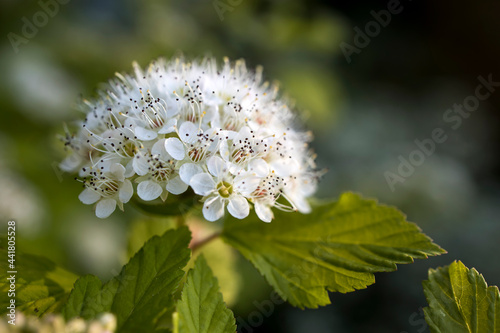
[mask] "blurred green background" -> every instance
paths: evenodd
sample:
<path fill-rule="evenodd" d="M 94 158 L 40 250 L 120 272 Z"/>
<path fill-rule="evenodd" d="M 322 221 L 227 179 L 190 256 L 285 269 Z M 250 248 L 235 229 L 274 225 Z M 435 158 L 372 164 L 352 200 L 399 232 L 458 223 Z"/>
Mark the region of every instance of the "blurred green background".
<path fill-rule="evenodd" d="M 84 116 L 74 108 L 80 96 L 93 96 L 97 87 L 118 72 L 129 71 L 134 60 L 144 66 L 157 57 L 171 57 L 182 52 L 188 58 L 210 55 L 217 57 L 244 58 L 249 66 L 263 65 L 266 78 L 280 82 L 284 92 L 294 99 L 300 117 L 315 134 L 313 146 L 318 154 L 318 166 L 329 170 L 320 185 L 319 197 L 336 197 L 343 191 L 352 190 L 399 207 L 450 254 L 399 267 L 396 273 L 376 275 L 377 283 L 367 289 L 346 295 L 332 294 L 332 305 L 316 310 L 299 310 L 285 304 L 276 307 L 261 323 L 255 315 L 258 305 L 268 299 L 271 291 L 263 279 L 235 254 L 220 261 L 236 262 L 240 275 L 235 280 L 220 278 L 224 288 L 231 291 L 228 300 L 240 322 L 259 322 L 250 329 L 242 327 L 240 332 L 427 332 L 420 308 L 426 305 L 420 281 L 427 277 L 427 269 L 460 259 L 468 266 L 477 268 L 490 284 L 500 284 L 499 252 L 500 248 L 500 194 L 499 121 L 500 91 L 494 93 L 455 131 L 442 121 L 445 111 L 474 92 L 479 74 L 500 81 L 500 3 L 493 1 L 401 1 L 402 11 L 348 62 L 341 51 L 341 42 L 354 45 L 355 27 L 363 28 L 374 18 L 370 12 L 386 9 L 389 1 L 283 1 L 216 0 L 156 1 L 67 0 L 44 19 L 39 14 L 45 7 L 37 1 L 0 0 L 1 43 L 0 58 L 0 221 L 17 220 L 20 250 L 44 255 L 77 273 L 93 273 L 105 279 L 117 273 L 126 258 L 127 236 L 141 215 L 131 206 L 105 220 L 97 220 L 91 208 L 77 201 L 82 185 L 56 168 L 64 153 L 57 136 L 63 134 L 63 124 Z M 393 192 L 386 182 L 384 171 L 396 172 L 400 155 L 406 158 L 416 147 L 413 140 L 427 138 L 436 127 L 447 128 L 448 139 L 403 183 L 397 183 Z M 36 31 L 22 30 L 27 21 L 40 23 Z M 13 40 L 11 32 L 25 39 Z"/>

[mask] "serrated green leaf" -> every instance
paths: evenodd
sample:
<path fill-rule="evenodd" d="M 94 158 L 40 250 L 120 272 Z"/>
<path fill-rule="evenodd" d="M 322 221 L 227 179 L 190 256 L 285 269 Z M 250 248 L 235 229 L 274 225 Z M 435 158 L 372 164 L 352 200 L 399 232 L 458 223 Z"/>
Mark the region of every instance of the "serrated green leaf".
<path fill-rule="evenodd" d="M 50 260 L 40 256 L 16 252 L 15 261 L 15 285 L 16 283 L 15 298 L 7 297 L 10 289 L 10 284 L 7 279 L 12 275 L 8 266 L 8 254 L 5 237 L 0 237 L 0 257 L 4 259 L 0 261 L 0 290 L 2 297 L 0 297 L 0 314 L 6 314 L 10 299 L 15 299 L 16 309 L 30 315 L 40 316 L 48 312 L 58 312 L 68 297 L 74 283 L 78 276 L 58 266 Z"/>
<path fill-rule="evenodd" d="M 230 306 L 239 300 L 239 292 L 242 286 L 242 279 L 238 265 L 239 253 L 219 238 L 218 238 L 202 246 L 199 251 L 195 251 L 195 255 L 198 253 L 203 254 L 204 258 L 212 270 L 219 283 L 221 293 L 223 294 L 225 303 Z M 192 227 L 193 223 L 189 226 Z"/>
<path fill-rule="evenodd" d="M 183 227 L 176 230 L 169 230 L 160 237 L 156 236 L 149 240 L 139 252 L 124 266 L 119 275 L 103 285 L 98 278 L 91 276 L 82 277 L 76 283 L 63 312 L 67 320 L 77 316 L 87 319 L 91 319 L 101 312 L 111 312 L 117 316 L 117 332 L 144 332 L 154 331 L 155 319 L 169 309 L 173 308 L 174 302 L 172 295 L 175 291 L 184 273 L 182 269 L 190 259 L 190 251 L 188 247 L 190 240 L 190 233 L 188 227 Z"/>
<path fill-rule="evenodd" d="M 406 221 L 404 215 L 395 208 L 377 204 L 374 200 L 366 200 L 353 193 L 344 193 L 337 202 L 321 205 L 313 208 L 313 213 L 306 215 L 295 213 L 276 212 L 272 223 L 263 223 L 253 214 L 245 220 L 227 219 L 222 236 L 224 240 L 237 249 L 256 266 L 282 298 L 299 307 L 314 308 L 331 303 L 326 290 L 343 293 L 365 288 L 375 282 L 373 273 L 393 271 L 397 269 L 396 264 L 411 263 L 414 258 L 425 258 L 430 255 L 436 255 L 446 252 L 435 244 L 414 224 Z"/>
<path fill-rule="evenodd" d="M 203 255 L 200 255 L 195 262 L 194 269 L 189 271 L 186 284 L 184 286 L 181 299 L 177 304 L 177 313 L 178 317 L 174 320 L 177 326 L 174 331 L 177 333 L 232 333 L 236 332 L 236 326 L 234 316 L 231 310 L 228 309 L 223 301 L 222 295 L 219 291 L 218 281 L 214 276 Z"/>
<path fill-rule="evenodd" d="M 458 261 L 448 266 L 429 270 L 429 280 L 423 281 L 424 291 L 430 307 L 424 308 L 425 318 L 432 332 L 500 333 L 500 294 L 497 286 L 488 286 L 483 277 L 473 268 L 469 270 L 462 262 Z"/>

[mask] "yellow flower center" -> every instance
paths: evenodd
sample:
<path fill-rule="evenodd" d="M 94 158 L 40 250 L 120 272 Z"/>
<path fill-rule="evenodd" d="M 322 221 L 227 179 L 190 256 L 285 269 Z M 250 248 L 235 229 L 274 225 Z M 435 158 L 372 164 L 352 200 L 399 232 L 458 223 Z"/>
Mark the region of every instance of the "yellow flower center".
<path fill-rule="evenodd" d="M 219 183 L 217 187 L 219 195 L 224 198 L 228 198 L 233 192 L 233 189 L 232 184 L 231 184 L 227 182 L 223 181 Z"/>

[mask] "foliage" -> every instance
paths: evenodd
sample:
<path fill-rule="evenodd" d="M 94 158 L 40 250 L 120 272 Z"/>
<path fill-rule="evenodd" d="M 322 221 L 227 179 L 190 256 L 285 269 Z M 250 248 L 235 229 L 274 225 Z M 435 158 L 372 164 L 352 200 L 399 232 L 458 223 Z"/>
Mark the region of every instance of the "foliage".
<path fill-rule="evenodd" d="M 94 320 L 108 312 L 116 317 L 116 332 L 156 331 L 160 332 L 236 332 L 236 325 L 233 313 L 224 303 L 219 282 L 208 263 L 225 274 L 237 275 L 239 271 L 225 267 L 235 264 L 229 257 L 212 253 L 231 251 L 228 244 L 241 252 L 257 268 L 283 299 L 300 308 L 313 308 L 331 303 L 327 291 L 346 293 L 374 284 L 374 273 L 394 271 L 397 264 L 410 263 L 415 259 L 445 252 L 395 208 L 385 206 L 351 193 L 345 193 L 337 202 L 315 205 L 311 214 L 277 212 L 273 223 L 264 223 L 254 216 L 243 220 L 225 219 L 222 232 L 215 227 L 209 229 L 224 240 L 228 245 L 214 247 L 209 251 L 202 250 L 194 262 L 188 264 L 191 257 L 190 245 L 197 251 L 204 242 L 205 234 L 196 220 L 189 224 L 195 235 L 191 245 L 191 231 L 184 224 L 184 217 L 150 218 L 138 221 L 132 225 L 128 248 L 128 252 L 131 258 L 118 275 L 105 284 L 97 276 L 87 275 L 79 278 L 41 257 L 29 255 L 19 255 L 20 284 L 17 307 L 29 315 L 37 309 L 38 314 L 61 312 L 67 322 L 75 319 Z M 435 297 L 426 313 L 431 323 L 441 323 L 433 313 L 437 300 L 451 302 L 431 292 L 442 286 L 443 274 L 432 271 L 426 286 L 426 294 Z M 477 285 L 485 286 L 484 281 L 472 273 L 460 271 L 462 282 L 468 275 L 474 277 Z M 478 296 L 498 297 L 491 288 L 482 292 Z M 2 292 L 7 291 L 6 276 L 2 276 Z M 450 273 L 448 279 L 451 289 L 454 284 L 454 275 Z M 466 310 L 465 316 L 477 310 Z M 228 261 L 223 266 L 216 261 Z M 7 302 L 2 300 L 2 307 L 6 308 Z M 2 266 L 3 273 L 8 270 Z M 217 238 L 209 235 L 210 240 Z"/>
<path fill-rule="evenodd" d="M 429 279 L 423 282 L 424 290 L 429 306 L 424 309 L 426 320 L 432 332 L 468 332 L 481 333 L 492 332 L 496 333 L 500 332 L 500 294 L 497 286 L 488 286 L 482 275 L 473 268 L 469 269 L 460 261 L 456 261 L 448 266 L 429 270 Z"/>
<path fill-rule="evenodd" d="M 317 206 L 310 215 L 278 213 L 273 223 L 263 224 L 255 218 L 250 217 L 243 221 L 226 220 L 223 237 L 227 242 L 239 250 L 246 258 L 252 262 L 281 296 L 295 306 L 313 308 L 330 303 L 327 290 L 344 293 L 367 287 L 375 282 L 374 273 L 393 271 L 398 263 L 410 263 L 415 258 L 425 258 L 430 255 L 438 255 L 445 251 L 436 245 L 414 224 L 406 221 L 404 215 L 395 208 L 379 205 L 374 200 L 366 200 L 355 194 L 346 193 L 336 202 Z"/>
<path fill-rule="evenodd" d="M 17 252 L 15 258 L 15 265 L 16 271 L 20 273 L 15 275 L 15 292 L 16 308 L 30 315 L 40 316 L 46 313 L 55 312 L 59 311 L 66 300 L 77 277 L 76 275 L 58 266 L 50 260 L 40 256 L 22 253 Z M 7 250 L 5 238 L 0 237 L 0 257 L 5 259 L 0 261 L 0 291 L 2 295 L 0 299 L 0 313 L 3 314 L 9 311 L 7 307 L 10 301 L 8 297 L 11 282 L 7 279 L 12 275 L 9 272 Z"/>
<path fill-rule="evenodd" d="M 209 333 L 214 332 L 229 333 L 237 331 L 233 313 L 224 304 L 217 280 L 214 276 L 204 257 L 202 255 L 197 258 L 194 268 L 189 272 L 185 286 L 184 286 L 181 300 L 177 304 L 178 321 L 175 333 L 187 333 L 192 332 Z"/>
<path fill-rule="evenodd" d="M 117 318 L 117 324 L 118 332 L 127 332 L 150 331 L 154 330 L 156 318 L 174 305 L 173 295 L 184 273 L 182 269 L 187 263 L 190 257 L 190 252 L 187 248 L 190 240 L 190 231 L 184 227 L 177 230 L 169 230 L 160 237 L 156 236 L 149 240 L 144 246 L 123 268 L 119 275 L 103 285 L 101 281 L 95 276 L 86 276 L 79 279 L 76 283 L 63 312 L 67 320 L 79 316 L 85 319 L 90 319 L 103 312 L 112 312 Z"/>

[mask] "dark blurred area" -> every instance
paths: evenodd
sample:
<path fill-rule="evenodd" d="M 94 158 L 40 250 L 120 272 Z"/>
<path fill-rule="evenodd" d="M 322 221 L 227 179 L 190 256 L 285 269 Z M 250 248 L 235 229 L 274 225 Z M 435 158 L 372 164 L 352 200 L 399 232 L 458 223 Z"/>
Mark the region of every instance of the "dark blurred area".
<path fill-rule="evenodd" d="M 123 263 L 129 224 L 141 215 L 128 205 L 124 211 L 105 220 L 97 220 L 91 208 L 77 201 L 81 186 L 70 175 L 61 173 L 57 166 L 64 153 L 57 136 L 64 134 L 63 125 L 83 116 L 75 106 L 81 97 L 92 97 L 99 86 L 117 72 L 130 71 L 134 59 L 144 66 L 157 57 L 171 57 L 181 53 L 189 58 L 206 56 L 244 58 L 249 66 L 263 65 L 266 78 L 280 81 L 284 93 L 294 99 L 298 115 L 315 134 L 313 146 L 318 155 L 318 167 L 329 169 L 320 186 L 319 197 L 334 198 L 344 191 L 355 191 L 401 209 L 440 245 L 448 251 L 446 255 L 399 266 L 397 272 L 376 274 L 376 284 L 358 292 L 347 294 L 331 294 L 332 305 L 316 310 L 299 310 L 283 303 L 265 315 L 257 309 L 269 296 L 270 290 L 263 279 L 241 262 L 241 283 L 228 302 L 239 319 L 241 332 L 428 332 L 420 308 L 426 305 L 421 283 L 427 276 L 427 270 L 458 259 L 482 273 L 489 284 L 500 285 L 500 271 L 497 254 L 500 250 L 500 155 L 500 86 L 458 123 L 446 121 L 447 111 L 474 95 L 481 77 L 500 83 L 500 1 L 432 1 L 402 0 L 387 24 L 371 31 L 368 45 L 356 46 L 357 26 L 362 32 L 381 10 L 387 10 L 393 1 L 251 1 L 245 0 L 175 1 L 47 0 L 43 1 L 0 0 L 1 42 L 0 49 L 0 221 L 17 220 L 20 250 L 44 255 L 80 274 L 93 273 L 105 279 L 116 273 Z M 447 140 L 441 143 L 404 177 L 397 173 L 402 159 L 409 161 L 419 148 L 415 142 L 430 139 L 436 128 L 444 130 Z M 358 50 L 345 56 L 346 43 Z M 388 172 L 400 177 L 388 182 Z"/>

